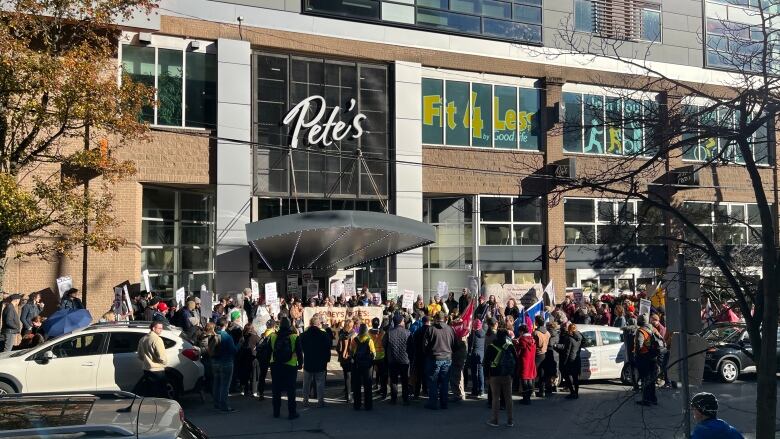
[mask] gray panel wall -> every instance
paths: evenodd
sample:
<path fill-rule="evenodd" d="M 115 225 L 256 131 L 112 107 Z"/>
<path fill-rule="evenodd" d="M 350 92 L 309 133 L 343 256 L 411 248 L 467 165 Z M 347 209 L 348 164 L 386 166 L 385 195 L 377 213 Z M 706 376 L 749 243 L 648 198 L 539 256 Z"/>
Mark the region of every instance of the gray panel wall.
<path fill-rule="evenodd" d="M 249 286 L 250 268 L 250 251 L 246 241 L 245 225 L 251 221 L 251 186 L 252 182 L 251 147 L 247 144 L 251 139 L 251 50 L 249 42 L 225 39 L 219 39 L 217 43 L 218 53 L 218 103 L 217 132 L 219 136 L 217 143 L 217 225 L 215 275 L 217 293 L 237 292 Z M 232 139 L 238 142 L 227 141 L 222 139 Z"/>

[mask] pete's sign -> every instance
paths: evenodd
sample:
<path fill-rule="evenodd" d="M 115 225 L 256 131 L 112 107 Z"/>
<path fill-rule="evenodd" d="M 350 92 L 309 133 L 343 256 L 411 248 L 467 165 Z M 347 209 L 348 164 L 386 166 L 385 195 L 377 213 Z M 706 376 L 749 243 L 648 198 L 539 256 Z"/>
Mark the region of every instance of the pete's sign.
<path fill-rule="evenodd" d="M 321 96 L 316 95 L 307 98 L 299 103 L 286 114 L 283 120 L 283 125 L 294 125 L 290 148 L 297 148 L 302 131 L 308 130 L 305 135 L 308 145 L 320 145 L 324 147 L 331 145 L 335 141 L 340 141 L 349 136 L 354 139 L 359 138 L 364 132 L 361 124 L 366 118 L 365 114 L 359 113 L 348 123 L 336 120 L 342 108 L 338 106 L 332 108 L 326 120 L 326 100 Z M 309 110 L 318 103 L 319 110 L 313 118 L 306 120 Z M 356 104 L 356 99 L 350 99 L 347 111 L 352 111 Z"/>

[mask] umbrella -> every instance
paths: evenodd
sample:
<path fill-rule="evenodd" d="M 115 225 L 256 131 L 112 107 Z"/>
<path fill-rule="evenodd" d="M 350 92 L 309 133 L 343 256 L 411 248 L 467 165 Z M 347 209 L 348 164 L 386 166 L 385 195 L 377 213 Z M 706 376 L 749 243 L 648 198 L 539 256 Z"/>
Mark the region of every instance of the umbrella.
<path fill-rule="evenodd" d="M 86 309 L 80 309 L 76 310 L 70 309 L 63 309 L 54 313 L 44 322 L 43 327 L 44 332 L 48 338 L 58 337 L 58 336 L 69 333 L 87 326 L 92 322 L 92 317 Z"/>

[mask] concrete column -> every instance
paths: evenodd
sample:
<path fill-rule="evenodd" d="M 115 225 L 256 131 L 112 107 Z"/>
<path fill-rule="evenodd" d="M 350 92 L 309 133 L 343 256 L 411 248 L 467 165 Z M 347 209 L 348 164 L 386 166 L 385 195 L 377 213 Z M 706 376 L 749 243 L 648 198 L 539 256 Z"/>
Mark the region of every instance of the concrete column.
<path fill-rule="evenodd" d="M 421 114 L 421 64 L 417 63 L 395 61 L 395 144 L 396 160 L 410 163 L 395 163 L 395 197 L 396 215 L 422 221 L 422 166 L 418 165 L 422 163 Z M 396 256 L 397 278 L 399 291 L 409 289 L 421 294 L 423 289 L 422 249 L 418 248 Z"/>
<path fill-rule="evenodd" d="M 560 302 L 565 295 L 566 279 L 564 217 L 564 207 L 562 199 L 554 200 L 555 196 L 549 194 L 542 198 L 546 205 L 543 216 L 545 235 L 545 244 L 544 265 L 546 269 L 545 282 L 553 281 L 556 292 L 556 302 Z M 547 77 L 543 79 L 542 107 L 542 125 L 546 134 L 544 138 L 544 155 L 545 165 L 564 159 L 563 148 L 563 137 L 559 122 L 550 118 L 555 112 L 550 110 L 557 108 L 561 110 L 563 79 Z"/>
<path fill-rule="evenodd" d="M 252 156 L 251 147 L 247 142 L 251 140 L 251 48 L 249 42 L 219 38 L 217 44 L 218 78 L 217 131 L 219 138 L 217 142 L 217 204 L 215 281 L 217 293 L 237 292 L 249 286 L 250 268 L 250 252 L 245 235 L 245 224 L 251 221 Z"/>

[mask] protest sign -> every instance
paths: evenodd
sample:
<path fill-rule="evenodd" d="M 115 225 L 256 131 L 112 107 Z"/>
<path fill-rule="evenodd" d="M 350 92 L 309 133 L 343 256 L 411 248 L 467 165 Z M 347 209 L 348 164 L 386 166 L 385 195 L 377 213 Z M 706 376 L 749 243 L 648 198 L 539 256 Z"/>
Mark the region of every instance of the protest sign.
<path fill-rule="evenodd" d="M 397 299 L 399 295 L 398 290 L 398 286 L 397 282 L 388 282 L 387 285 L 387 300 L 391 301 L 392 302 L 396 302 Z"/>
<path fill-rule="evenodd" d="M 143 270 L 142 272 L 143 282 L 144 280 L 145 291 L 150 292 L 151 292 L 151 288 L 149 272 L 148 270 Z"/>
<path fill-rule="evenodd" d="M 69 290 L 73 288 L 73 284 L 71 276 L 64 276 L 56 279 L 56 280 L 60 297 L 61 299 L 65 293 Z"/>
<path fill-rule="evenodd" d="M 371 293 L 372 295 L 372 303 L 375 305 L 380 305 L 382 304 L 382 300 L 381 293 L 375 292 L 376 293 Z"/>
<path fill-rule="evenodd" d="M 574 301 L 576 304 L 581 305 L 584 303 L 584 296 L 583 289 L 579 288 L 576 288 L 571 290 Z"/>
<path fill-rule="evenodd" d="M 443 300 L 447 298 L 448 296 L 448 286 L 447 282 L 443 281 L 439 281 L 437 285 L 437 297 L 438 297 Z"/>
<path fill-rule="evenodd" d="M 132 315 L 133 311 L 133 305 L 129 295 L 128 286 L 126 283 L 123 287 L 123 294 L 126 305 L 127 306 L 128 314 Z"/>
<path fill-rule="evenodd" d="M 319 282 L 316 280 L 310 280 L 306 283 L 307 297 L 308 298 L 318 297 L 319 289 Z"/>
<path fill-rule="evenodd" d="M 279 303 L 278 294 L 277 289 L 276 282 L 265 283 L 264 289 L 265 293 L 265 303 L 268 304 Z"/>
<path fill-rule="evenodd" d="M 298 295 L 300 291 L 298 281 L 298 277 L 297 273 L 292 275 L 287 275 L 287 291 L 288 295 Z"/>
<path fill-rule="evenodd" d="M 312 281 L 313 279 L 313 271 L 311 270 L 302 270 L 301 273 L 303 284 L 305 285 Z"/>
<path fill-rule="evenodd" d="M 651 301 L 647 299 L 640 299 L 639 315 L 649 315 L 651 308 Z"/>
<path fill-rule="evenodd" d="M 414 291 L 408 290 L 404 290 L 402 298 L 402 307 L 408 310 L 411 310 L 413 306 L 415 298 L 415 294 Z"/>
<path fill-rule="evenodd" d="M 334 327 L 338 324 L 342 324 L 346 319 L 351 319 L 355 316 L 359 317 L 362 323 L 366 324 L 370 327 L 372 318 L 377 318 L 382 319 L 382 308 L 375 306 L 362 306 L 358 307 L 304 307 L 304 321 L 308 323 L 315 314 L 320 314 L 330 327 Z"/>
<path fill-rule="evenodd" d="M 122 306 L 124 299 L 124 292 L 123 288 L 119 287 L 114 287 L 114 292 L 113 311 L 115 315 L 115 319 L 118 320 L 119 316 L 123 314 L 122 310 Z"/>
<path fill-rule="evenodd" d="M 204 317 L 207 322 L 213 310 L 213 295 L 209 291 L 205 290 L 205 285 L 203 285 L 200 294 L 199 298 L 201 299 L 201 310 L 202 320 Z"/>
<path fill-rule="evenodd" d="M 479 289 L 480 283 L 479 278 L 475 276 L 468 276 L 467 281 L 467 282 L 469 293 L 472 297 L 476 297 L 478 296 L 480 292 L 480 287 Z"/>
<path fill-rule="evenodd" d="M 185 302 L 185 291 L 184 287 L 182 287 L 175 291 L 175 300 L 179 307 L 183 307 Z"/>
<path fill-rule="evenodd" d="M 344 293 L 344 285 L 342 282 L 337 280 L 330 283 L 330 293 L 331 297 L 337 298 L 342 296 Z"/>
<path fill-rule="evenodd" d="M 352 277 L 348 277 L 350 278 L 345 279 L 343 283 L 344 289 L 344 293 L 345 297 L 351 297 L 356 295 L 355 282 L 354 278 Z"/>
<path fill-rule="evenodd" d="M 260 297 L 259 285 L 257 281 L 255 279 L 251 279 L 250 282 L 250 286 L 252 291 L 251 296 L 252 300 L 255 301 L 259 299 Z"/>

